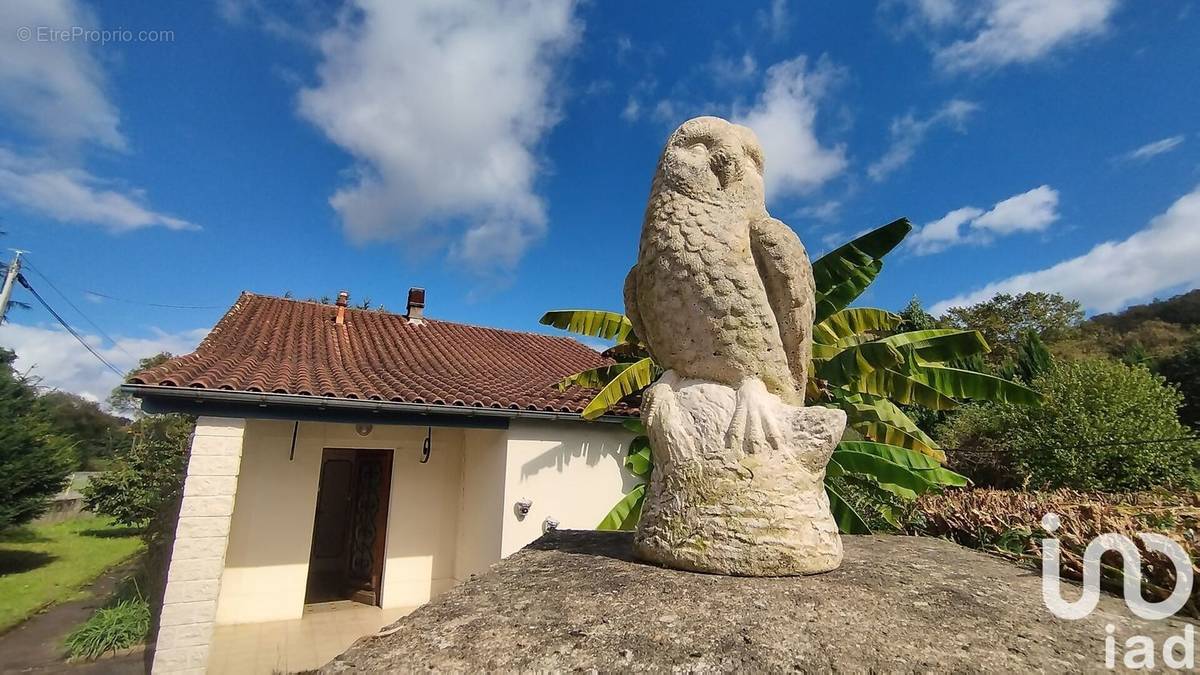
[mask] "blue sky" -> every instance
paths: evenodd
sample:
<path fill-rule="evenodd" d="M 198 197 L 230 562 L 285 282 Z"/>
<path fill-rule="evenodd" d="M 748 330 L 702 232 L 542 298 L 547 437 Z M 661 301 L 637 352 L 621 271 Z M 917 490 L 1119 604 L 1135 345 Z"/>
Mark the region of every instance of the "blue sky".
<path fill-rule="evenodd" d="M 621 281 L 634 258 L 648 186 L 663 140 L 678 123 L 697 114 L 723 115 L 755 127 L 765 148 L 769 211 L 796 229 L 814 256 L 874 226 L 905 215 L 919 227 L 862 302 L 896 310 L 915 295 L 934 308 L 981 299 L 998 290 L 1057 290 L 1082 300 L 1090 311 L 1107 311 L 1200 284 L 1200 9 L 1187 2 L 1138 3 L 1120 0 L 842 3 L 794 2 L 661 4 L 606 1 L 265 3 L 261 2 L 125 3 L 19 0 L 0 5 L 0 227 L 8 232 L 0 244 L 30 250 L 30 282 L 119 369 L 156 350 L 188 351 L 243 290 L 303 297 L 349 292 L 401 311 L 408 286 L 427 287 L 429 316 L 533 331 L 543 310 L 564 307 L 621 308 Z M 40 309 L 14 312 L 0 337 L 47 384 L 101 398 L 117 381 Z M 139 303 L 199 306 L 205 309 L 169 309 Z"/>

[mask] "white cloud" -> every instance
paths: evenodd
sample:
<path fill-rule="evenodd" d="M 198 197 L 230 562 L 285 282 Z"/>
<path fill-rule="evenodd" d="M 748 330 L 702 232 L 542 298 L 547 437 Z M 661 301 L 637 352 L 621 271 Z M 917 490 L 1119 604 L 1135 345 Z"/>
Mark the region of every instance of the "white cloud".
<path fill-rule="evenodd" d="M 714 56 L 709 62 L 708 67 L 714 81 L 719 86 L 730 86 L 748 81 L 756 75 L 758 67 L 755 59 L 749 52 L 745 52 L 740 58 Z"/>
<path fill-rule="evenodd" d="M 1117 8 L 1118 0 L 993 0 L 981 11 L 950 11 L 945 2 L 924 2 L 919 9 L 932 24 L 935 16 L 944 25 L 955 16 L 961 17 L 970 25 L 978 24 L 978 32 L 969 39 L 959 40 L 937 50 L 934 60 L 939 67 L 949 72 L 978 71 L 1016 63 L 1028 63 L 1043 58 L 1056 49 L 1105 32 L 1110 18 Z"/>
<path fill-rule="evenodd" d="M 0 345 L 17 352 L 16 369 L 39 378 L 41 386 L 72 392 L 93 401 L 104 401 L 113 388 L 120 384 L 121 378 L 103 365 L 68 333 L 61 329 L 10 323 L 0 325 Z M 95 335 L 83 335 L 84 339 L 108 361 L 124 373 L 137 365 L 137 360 L 165 351 L 178 355 L 191 352 L 209 329 L 195 329 L 174 333 L 155 331 L 154 335 L 146 338 L 116 337 L 117 343 L 105 346 L 105 341 Z"/>
<path fill-rule="evenodd" d="M 1000 292 L 1015 293 L 1030 291 L 1057 292 L 1081 302 L 1087 310 L 1099 312 L 1115 311 L 1133 302 L 1150 298 L 1156 293 L 1184 285 L 1193 286 L 1200 284 L 1200 265 L 1195 264 L 1200 257 L 1200 186 L 1174 202 L 1164 213 L 1153 218 L 1146 227 L 1123 240 L 1100 243 L 1084 254 L 1041 270 L 1017 275 L 987 285 L 979 289 L 937 303 L 930 309 L 933 314 L 940 314 L 950 307 L 966 305 L 985 300 Z"/>
<path fill-rule="evenodd" d="M 77 26 L 89 29 L 98 27 L 96 18 L 84 5 L 70 0 L 8 0 L 3 5 L 4 35 L 0 37 L 0 107 L 8 117 L 35 134 L 58 143 L 71 145 L 82 142 L 93 142 L 115 149 L 124 149 L 127 143 L 119 128 L 119 112 L 106 93 L 106 77 L 103 69 L 91 51 L 92 43 L 81 40 L 39 40 L 39 31 L 69 29 Z M 19 30 L 28 28 L 31 32 L 27 40 Z"/>
<path fill-rule="evenodd" d="M 634 97 L 630 96 L 627 101 L 626 106 L 622 109 L 621 118 L 628 122 L 635 122 L 639 117 L 641 110 L 641 106 L 638 100 Z"/>
<path fill-rule="evenodd" d="M 832 221 L 838 216 L 843 205 L 841 201 L 837 200 L 828 200 L 820 203 L 805 206 L 797 210 L 797 215 L 804 217 L 825 221 Z"/>
<path fill-rule="evenodd" d="M 954 99 L 949 101 L 933 114 L 923 119 L 916 118 L 912 113 L 893 119 L 890 128 L 891 145 L 884 155 L 868 167 L 868 175 L 874 180 L 879 181 L 911 160 L 917 148 L 924 140 L 928 132 L 934 127 L 945 124 L 961 132 L 968 117 L 980 108 L 978 104 L 960 99 Z"/>
<path fill-rule="evenodd" d="M 1060 216 L 1057 211 L 1059 193 L 1048 185 L 1043 185 L 1029 191 L 1006 199 L 996 204 L 991 210 L 975 219 L 971 226 L 1002 235 L 1025 231 L 1043 231 Z"/>
<path fill-rule="evenodd" d="M 580 31 L 572 3 L 531 0 L 503 3 L 428 0 L 405 2 L 358 0 L 320 40 L 319 84 L 300 92 L 299 111 L 355 158 L 354 179 L 330 198 L 351 240 L 360 242 L 418 237 L 433 229 L 465 221 L 466 231 L 452 251 L 476 270 L 512 264 L 546 229 L 545 205 L 533 188 L 540 168 L 535 150 L 560 117 L 552 89 L 559 60 L 576 42 Z M 479 243 L 506 241 L 504 253 L 498 258 Z"/>
<path fill-rule="evenodd" d="M 787 0 L 771 0 L 770 6 L 766 10 L 761 9 L 756 12 L 756 18 L 761 28 L 768 32 L 772 39 L 780 40 L 786 37 L 791 24 L 791 16 L 788 6 Z"/>
<path fill-rule="evenodd" d="M 1059 193 L 1048 185 L 1043 185 L 1026 192 L 1008 198 L 997 203 L 988 211 L 969 206 L 953 210 L 941 218 L 925 225 L 908 238 L 908 244 L 916 255 L 924 255 L 939 252 L 951 246 L 970 243 L 977 244 L 990 242 L 995 236 L 1004 236 L 1019 232 L 1043 231 L 1059 218 L 1058 207 Z"/>
<path fill-rule="evenodd" d="M 1154 157 L 1171 151 L 1175 149 L 1183 143 L 1186 138 L 1182 135 L 1177 135 L 1148 143 L 1120 156 L 1118 159 L 1126 161 L 1144 161 Z"/>
<path fill-rule="evenodd" d="M 945 216 L 922 227 L 908 238 L 909 244 L 917 255 L 922 255 L 935 253 L 957 244 L 963 243 L 964 239 L 960 228 L 984 213 L 982 210 L 974 207 L 963 207 L 949 212 Z"/>
<path fill-rule="evenodd" d="M 154 211 L 144 205 L 143 195 L 136 190 L 127 194 L 105 187 L 105 182 L 81 169 L 55 166 L 45 161 L 21 157 L 0 147 L 0 199 L 49 217 L 57 221 L 101 226 L 112 232 L 122 232 L 148 227 L 163 227 L 174 230 L 197 229 L 196 225 L 175 217 Z"/>
<path fill-rule="evenodd" d="M 748 126 L 755 131 L 763 147 L 766 163 L 765 179 L 768 199 L 810 191 L 844 171 L 847 165 L 845 145 L 825 146 L 816 138 L 815 125 L 819 102 L 833 82 L 841 77 L 841 71 L 823 58 L 810 70 L 805 56 L 773 64 L 767 71 L 765 87 L 754 106 L 743 114 L 735 114 L 735 122 Z"/>

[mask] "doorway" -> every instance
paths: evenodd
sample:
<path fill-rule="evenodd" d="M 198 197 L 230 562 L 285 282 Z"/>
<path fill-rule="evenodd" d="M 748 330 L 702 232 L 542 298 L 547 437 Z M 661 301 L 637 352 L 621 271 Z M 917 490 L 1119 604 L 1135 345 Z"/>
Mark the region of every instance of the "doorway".
<path fill-rule="evenodd" d="M 383 573 L 392 463 L 392 450 L 325 448 L 322 457 L 305 600 L 306 604 L 348 600 L 381 607 Z"/>

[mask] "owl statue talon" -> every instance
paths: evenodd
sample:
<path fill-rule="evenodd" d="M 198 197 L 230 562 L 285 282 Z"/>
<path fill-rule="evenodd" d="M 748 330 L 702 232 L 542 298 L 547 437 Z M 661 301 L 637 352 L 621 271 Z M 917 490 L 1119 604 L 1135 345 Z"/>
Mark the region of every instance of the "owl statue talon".
<path fill-rule="evenodd" d="M 635 552 L 645 559 L 681 569 L 756 576 L 806 574 L 831 570 L 840 564 L 842 548 L 823 485 L 826 464 L 846 425 L 843 411 L 804 405 L 815 307 L 814 279 L 807 253 L 795 232 L 765 211 L 762 150 L 752 130 L 711 116 L 687 120 L 668 139 L 654 177 L 640 240 L 638 259 L 624 282 L 625 311 L 639 340 L 665 372 L 647 391 L 642 412 L 655 463 L 635 540 Z"/>
<path fill-rule="evenodd" d="M 727 450 L 740 450 L 748 455 L 768 447 L 776 451 L 781 449 L 782 435 L 770 409 L 769 394 L 761 381 L 748 377 L 737 390 L 735 410 L 725 437 Z"/>

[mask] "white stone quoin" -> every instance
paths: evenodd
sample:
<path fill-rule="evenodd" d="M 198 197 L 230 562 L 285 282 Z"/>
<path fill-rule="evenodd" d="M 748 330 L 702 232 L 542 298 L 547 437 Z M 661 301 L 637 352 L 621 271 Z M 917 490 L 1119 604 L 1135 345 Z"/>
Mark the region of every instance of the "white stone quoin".
<path fill-rule="evenodd" d="M 202 417 L 197 421 L 188 464 L 179 519 L 169 565 L 152 671 L 156 675 L 168 673 L 202 673 L 207 667 L 241 459 L 245 422 L 241 419 Z"/>

